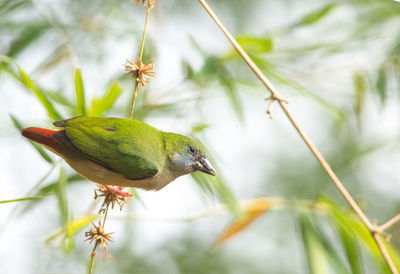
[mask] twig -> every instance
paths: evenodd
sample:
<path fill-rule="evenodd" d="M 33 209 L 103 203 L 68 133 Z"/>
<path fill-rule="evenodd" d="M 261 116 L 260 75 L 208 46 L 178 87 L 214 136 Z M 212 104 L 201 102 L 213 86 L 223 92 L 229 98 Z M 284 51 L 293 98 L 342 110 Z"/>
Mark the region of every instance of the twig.
<path fill-rule="evenodd" d="M 142 38 L 140 51 L 139 54 L 139 60 L 142 61 L 143 54 L 144 50 L 144 45 L 147 29 L 149 16 L 151 8 L 151 4 L 149 3 L 148 3 L 146 15 L 145 24 L 144 26 Z M 132 119 L 133 115 L 134 107 L 139 87 L 139 82 L 137 81 L 135 81 L 135 85 L 133 95 L 130 111 L 129 119 Z"/>
<path fill-rule="evenodd" d="M 95 252 L 98 245 L 98 242 L 96 241 L 95 245 L 92 251 L 91 256 L 90 272 L 88 273 L 92 274 L 93 273 L 95 258 L 96 254 Z"/>
<path fill-rule="evenodd" d="M 383 243 L 383 242 L 379 233 L 373 233 L 373 236 L 384 258 L 392 273 L 397 274 L 398 274 L 398 271 L 386 248 Z"/>
<path fill-rule="evenodd" d="M 333 171 L 328 163 L 303 130 L 299 125 L 289 110 L 289 109 L 279 92 L 261 71 L 248 55 L 218 18 L 214 12 L 205 0 L 198 0 L 207 12 L 223 32 L 234 47 L 248 65 L 271 93 L 271 100 L 277 100 L 288 118 L 299 134 L 321 165 L 351 207 L 371 232 L 386 262 L 393 273 L 397 274 L 398 272 L 392 260 L 388 254 L 386 249 L 379 238 L 378 231 L 376 231 L 370 221 L 354 200 L 350 194 Z"/>
<path fill-rule="evenodd" d="M 379 226 L 379 230 L 383 232 L 384 231 L 385 231 L 395 224 L 400 221 L 400 214 L 397 215 L 385 223 L 383 225 Z"/>

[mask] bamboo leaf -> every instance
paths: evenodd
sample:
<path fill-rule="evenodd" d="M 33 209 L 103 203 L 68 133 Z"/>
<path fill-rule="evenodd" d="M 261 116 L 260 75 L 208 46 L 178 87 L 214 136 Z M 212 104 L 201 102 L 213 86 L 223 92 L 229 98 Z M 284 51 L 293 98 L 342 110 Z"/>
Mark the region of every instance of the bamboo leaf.
<path fill-rule="evenodd" d="M 378 76 L 376 82 L 376 89 L 380 98 L 381 102 L 384 102 L 386 98 L 387 92 L 387 77 L 386 75 L 385 66 L 383 65 L 379 68 L 378 72 Z"/>
<path fill-rule="evenodd" d="M 349 233 L 367 250 L 374 259 L 378 268 L 380 273 L 391 273 L 388 268 L 383 258 L 381 253 L 376 244 L 370 232 L 364 224 L 360 220 L 358 216 L 351 211 L 347 210 L 343 210 L 337 206 L 337 205 L 325 198 L 321 198 L 321 202 L 323 202 L 329 211 L 336 224 Z M 391 257 L 393 258 L 397 268 L 400 268 L 400 258 L 399 254 L 390 244 L 385 241 L 386 248 L 391 251 Z"/>
<path fill-rule="evenodd" d="M 46 195 L 39 195 L 28 197 L 14 199 L 8 200 L 4 200 L 0 201 L 0 204 L 5 203 L 17 202 L 21 201 L 25 201 L 30 200 L 39 199 L 50 196 L 55 195 L 53 194 L 48 194 Z"/>
<path fill-rule="evenodd" d="M 51 164 L 55 163 L 54 162 L 53 160 L 43 147 L 35 142 L 28 140 L 31 145 L 37 150 L 44 160 Z M 15 127 L 20 131 L 24 128 L 20 122 L 21 121 L 18 121 L 16 117 L 12 115 L 10 115 L 10 117 Z"/>
<path fill-rule="evenodd" d="M 230 239 L 236 235 L 241 232 L 256 220 L 263 214 L 269 210 L 270 206 L 269 202 L 264 199 L 255 199 L 254 201 L 246 205 L 246 207 L 241 209 L 243 213 L 235 218 L 231 223 L 217 238 L 214 244 L 215 246 L 219 246 L 223 244 Z"/>
<path fill-rule="evenodd" d="M 68 183 L 64 168 L 63 166 L 60 166 L 58 184 L 57 183 L 56 195 L 57 193 L 58 204 L 62 219 L 62 223 L 67 226 L 69 219 L 68 201 L 67 198 L 67 183 Z"/>
<path fill-rule="evenodd" d="M 273 38 L 271 37 L 267 37 L 247 36 L 240 36 L 236 38 L 238 42 L 246 51 L 252 55 L 255 54 L 264 54 L 272 51 L 273 49 Z"/>
<path fill-rule="evenodd" d="M 56 180 L 39 189 L 37 193 L 41 195 L 47 195 L 50 193 L 57 193 L 59 185 L 59 180 Z M 72 174 L 67 177 L 67 181 L 68 185 L 74 184 L 82 181 L 87 179 L 76 173 Z M 29 209 L 30 210 L 40 202 L 43 200 L 33 200 L 24 204 L 24 208 L 21 210 L 21 214 L 25 212 Z"/>
<path fill-rule="evenodd" d="M 21 80 L 25 87 L 33 92 L 34 94 L 39 100 L 45 108 L 47 112 L 49 117 L 54 120 L 60 120 L 64 119 L 62 117 L 58 112 L 53 105 L 42 91 L 35 86 L 33 82 L 20 66 L 16 66 L 18 67 L 18 71 L 21 77 Z"/>
<path fill-rule="evenodd" d="M 17 37 L 17 38 L 13 40 L 6 54 L 7 56 L 14 57 L 21 53 L 23 51 L 30 45 L 41 37 L 45 32 L 47 30 L 50 28 L 50 25 L 45 23 L 30 23 L 32 24 L 27 24 L 25 28 L 23 30 Z"/>
<path fill-rule="evenodd" d="M 309 13 L 302 18 L 300 20 L 296 25 L 310 25 L 315 23 L 322 19 L 335 9 L 337 7 L 337 3 L 330 3 L 317 10 L 313 11 L 310 13 Z"/>
<path fill-rule="evenodd" d="M 129 188 L 130 190 L 133 194 L 135 198 L 136 198 L 143 208 L 147 209 L 147 207 L 143 200 L 140 196 L 138 192 L 137 193 L 137 189 L 133 188 Z"/>
<path fill-rule="evenodd" d="M 348 273 L 346 265 L 341 259 L 338 254 L 338 251 L 334 247 L 332 243 L 320 227 L 315 221 L 315 219 L 305 214 L 300 215 L 300 224 L 302 235 L 303 241 L 306 251 L 310 269 L 310 273 L 331 273 L 329 272 L 338 273 Z"/>
<path fill-rule="evenodd" d="M 353 78 L 353 82 L 355 90 L 355 97 L 354 110 L 358 119 L 360 119 L 361 114 L 364 107 L 366 94 L 367 87 L 367 83 L 366 76 L 359 72 L 354 74 Z"/>
<path fill-rule="evenodd" d="M 361 254 L 359 246 L 353 233 L 350 233 L 341 227 L 339 225 L 338 230 L 339 234 L 346 256 L 351 268 L 353 274 L 361 274 L 366 272 L 363 270 L 363 266 L 361 258 Z"/>
<path fill-rule="evenodd" d="M 306 256 L 309 268 L 309 273 L 316 274 L 329 273 L 328 268 L 329 270 L 329 264 L 325 254 L 323 248 L 316 237 L 310 224 L 305 215 L 300 215 L 300 222 L 301 234 L 303 242 L 304 247 L 306 252 Z"/>
<path fill-rule="evenodd" d="M 119 83 L 115 81 L 115 82 L 112 83 L 110 87 L 102 98 L 93 98 L 89 112 L 89 116 L 100 116 L 105 112 L 109 110 L 114 104 L 122 92 L 122 88 L 120 87 Z"/>
<path fill-rule="evenodd" d="M 75 69 L 74 74 L 75 91 L 76 97 L 76 105 L 75 114 L 78 116 L 86 115 L 85 96 L 85 94 L 83 82 L 81 72 L 79 69 Z"/>
<path fill-rule="evenodd" d="M 98 218 L 98 214 L 89 214 L 72 220 L 66 225 L 68 226 L 64 226 L 59 229 L 54 233 L 44 240 L 47 244 L 48 243 L 54 240 L 59 237 L 66 237 L 67 233 L 71 233 L 72 236 L 84 229 L 86 227 L 93 221 L 97 218 Z"/>

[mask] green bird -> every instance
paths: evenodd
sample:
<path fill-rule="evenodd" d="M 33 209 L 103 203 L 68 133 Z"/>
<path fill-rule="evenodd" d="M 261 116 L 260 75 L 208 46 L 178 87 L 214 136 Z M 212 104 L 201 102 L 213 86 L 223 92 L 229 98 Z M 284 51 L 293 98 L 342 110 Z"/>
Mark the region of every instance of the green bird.
<path fill-rule="evenodd" d="M 87 117 L 81 116 L 65 120 L 59 121 L 53 123 L 56 127 L 65 128 L 61 130 L 53 130 L 41 128 L 26 128 L 21 131 L 23 136 L 40 144 L 61 157 L 76 171 L 89 180 L 104 185 L 110 185 L 140 188 L 147 190 L 159 190 L 180 176 L 194 172 L 199 171 L 215 176 L 216 172 L 204 152 L 203 146 L 195 140 L 182 135 L 158 130 L 140 121 L 116 118 Z"/>

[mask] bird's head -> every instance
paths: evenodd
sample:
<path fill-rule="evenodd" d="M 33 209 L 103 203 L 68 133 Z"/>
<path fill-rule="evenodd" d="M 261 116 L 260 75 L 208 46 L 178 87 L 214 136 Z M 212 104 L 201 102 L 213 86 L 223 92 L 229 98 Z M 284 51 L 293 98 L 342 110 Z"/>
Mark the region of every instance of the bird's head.
<path fill-rule="evenodd" d="M 170 168 L 176 172 L 183 174 L 193 173 L 191 172 L 199 171 L 215 176 L 216 172 L 205 154 L 205 150 L 203 146 L 197 141 L 193 139 L 179 134 L 171 133 L 165 133 L 165 141 L 166 149 L 169 161 Z"/>

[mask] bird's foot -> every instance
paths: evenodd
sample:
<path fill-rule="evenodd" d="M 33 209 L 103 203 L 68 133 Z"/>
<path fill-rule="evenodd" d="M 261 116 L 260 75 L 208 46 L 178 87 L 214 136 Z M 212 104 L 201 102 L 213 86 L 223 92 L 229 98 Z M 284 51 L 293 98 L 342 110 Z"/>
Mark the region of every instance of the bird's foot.
<path fill-rule="evenodd" d="M 117 195 L 120 196 L 127 197 L 131 197 L 132 195 L 132 194 L 129 190 L 125 190 L 125 187 L 109 185 L 104 185 L 104 186 L 108 191 L 112 192 Z"/>

